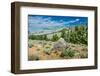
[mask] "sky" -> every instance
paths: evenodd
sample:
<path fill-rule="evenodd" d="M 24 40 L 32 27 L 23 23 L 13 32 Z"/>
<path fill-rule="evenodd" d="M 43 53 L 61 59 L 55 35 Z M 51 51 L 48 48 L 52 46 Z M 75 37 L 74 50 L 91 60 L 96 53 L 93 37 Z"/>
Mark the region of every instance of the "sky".
<path fill-rule="evenodd" d="M 44 30 L 56 30 L 54 28 L 58 29 L 63 27 L 67 27 L 77 25 L 81 25 L 88 24 L 88 18 L 86 17 L 81 17 L 67 16 L 57 16 L 43 15 L 28 15 L 28 28 L 30 32 L 34 32 Z"/>

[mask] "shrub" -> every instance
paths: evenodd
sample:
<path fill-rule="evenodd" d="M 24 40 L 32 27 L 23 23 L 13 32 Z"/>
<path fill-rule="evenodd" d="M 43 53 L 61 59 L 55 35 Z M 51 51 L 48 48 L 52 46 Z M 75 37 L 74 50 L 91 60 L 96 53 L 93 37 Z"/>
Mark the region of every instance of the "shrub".
<path fill-rule="evenodd" d="M 74 50 L 68 49 L 67 49 L 63 50 L 63 52 L 61 53 L 61 57 L 66 57 L 64 58 L 69 57 L 67 58 L 71 57 L 74 57 L 75 55 L 75 54 Z"/>
<path fill-rule="evenodd" d="M 34 47 L 33 46 L 33 44 L 29 43 L 28 46 L 30 48 Z"/>
<path fill-rule="evenodd" d="M 80 54 L 80 57 L 83 58 L 87 58 L 88 56 L 88 54 Z"/>
<path fill-rule="evenodd" d="M 64 28 L 61 32 L 61 36 L 63 39 L 66 35 L 66 30 Z"/>
<path fill-rule="evenodd" d="M 88 33 L 87 26 L 74 26 L 76 27 L 71 28 L 66 35 L 65 37 L 64 35 L 64 39 L 68 42 L 74 43 L 77 44 L 86 44 L 86 46 L 88 42 L 88 38 L 86 37 L 88 37 Z M 72 29 L 74 28 L 74 30 Z"/>
<path fill-rule="evenodd" d="M 51 49 L 49 48 L 45 48 L 44 50 L 44 54 L 45 53 L 49 55 L 51 51 Z"/>
<path fill-rule="evenodd" d="M 59 38 L 57 34 L 54 34 L 52 38 L 52 41 L 57 41 Z"/>
<path fill-rule="evenodd" d="M 47 35 L 32 35 L 34 34 L 28 36 L 28 38 L 32 40 L 46 40 L 47 39 Z"/>
<path fill-rule="evenodd" d="M 37 51 L 40 51 L 42 49 L 38 48 L 37 47 Z"/>
<path fill-rule="evenodd" d="M 34 40 L 36 38 L 35 35 L 30 35 L 29 34 L 28 39 Z"/>
<path fill-rule="evenodd" d="M 39 57 L 36 55 L 31 55 L 31 57 L 30 55 L 28 59 L 31 60 L 39 60 Z"/>

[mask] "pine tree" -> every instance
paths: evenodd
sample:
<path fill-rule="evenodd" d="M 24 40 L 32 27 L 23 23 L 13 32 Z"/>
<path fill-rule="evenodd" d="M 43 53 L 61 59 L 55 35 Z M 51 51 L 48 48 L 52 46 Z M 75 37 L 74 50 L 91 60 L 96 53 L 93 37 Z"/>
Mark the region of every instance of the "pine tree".
<path fill-rule="evenodd" d="M 57 41 L 59 38 L 57 34 L 55 34 L 54 36 L 53 34 L 52 41 Z"/>

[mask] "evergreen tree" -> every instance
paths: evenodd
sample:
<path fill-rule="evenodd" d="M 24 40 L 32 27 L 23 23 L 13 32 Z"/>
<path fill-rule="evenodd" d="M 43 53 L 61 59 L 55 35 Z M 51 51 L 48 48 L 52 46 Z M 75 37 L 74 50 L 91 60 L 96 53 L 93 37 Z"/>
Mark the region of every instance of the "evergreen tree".
<path fill-rule="evenodd" d="M 52 41 L 57 41 L 59 38 L 56 33 L 54 36 L 53 34 Z"/>
<path fill-rule="evenodd" d="M 64 38 L 66 33 L 66 30 L 64 28 L 61 32 L 61 37 Z"/>

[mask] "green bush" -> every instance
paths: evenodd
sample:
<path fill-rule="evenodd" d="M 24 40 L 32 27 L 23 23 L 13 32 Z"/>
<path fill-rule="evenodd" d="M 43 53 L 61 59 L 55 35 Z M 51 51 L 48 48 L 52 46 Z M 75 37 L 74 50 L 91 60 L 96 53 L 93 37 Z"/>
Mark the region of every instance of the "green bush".
<path fill-rule="evenodd" d="M 65 49 L 65 51 L 64 49 L 61 55 L 61 57 L 63 57 L 68 58 L 66 57 L 70 58 L 68 57 L 74 57 L 75 55 L 75 54 L 74 50 L 69 49 Z"/>
<path fill-rule="evenodd" d="M 30 55 L 32 56 L 29 56 L 28 60 L 39 60 L 39 57 L 35 55 Z"/>
<path fill-rule="evenodd" d="M 29 34 L 28 39 L 34 40 L 35 38 L 35 36 L 34 35 L 30 35 Z"/>
<path fill-rule="evenodd" d="M 87 58 L 88 56 L 88 54 L 80 54 L 80 57 L 83 58 Z"/>
<path fill-rule="evenodd" d="M 28 44 L 29 49 L 30 48 L 33 47 L 33 44 L 29 43 L 31 44 Z"/>
<path fill-rule="evenodd" d="M 49 55 L 51 51 L 51 48 L 50 47 L 46 47 L 44 50 L 44 54 L 45 53 Z"/>
<path fill-rule="evenodd" d="M 37 47 L 37 51 L 40 51 L 42 49 L 38 48 Z"/>
<path fill-rule="evenodd" d="M 35 35 L 31 34 L 33 35 L 29 35 L 28 39 L 35 40 L 47 40 L 47 35 Z"/>
<path fill-rule="evenodd" d="M 63 39 L 66 35 L 66 30 L 64 29 L 62 30 L 61 31 L 61 36 Z"/>
<path fill-rule="evenodd" d="M 76 26 L 72 28 L 75 28 L 68 31 L 68 32 L 64 37 L 64 39 L 68 42 L 74 43 L 77 44 L 86 44 L 87 46 L 88 42 L 88 33 L 87 26 Z"/>
<path fill-rule="evenodd" d="M 52 38 L 52 41 L 57 41 L 59 38 L 57 34 L 54 34 Z"/>

